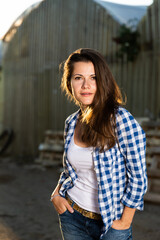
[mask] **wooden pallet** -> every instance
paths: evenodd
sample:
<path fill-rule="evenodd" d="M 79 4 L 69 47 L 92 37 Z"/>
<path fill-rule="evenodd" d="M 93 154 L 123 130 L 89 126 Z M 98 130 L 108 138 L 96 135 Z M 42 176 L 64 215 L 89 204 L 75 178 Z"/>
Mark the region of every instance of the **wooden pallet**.
<path fill-rule="evenodd" d="M 148 121 L 142 123 L 142 126 L 146 133 L 146 157 L 147 165 L 148 185 L 148 190 L 145 196 L 144 195 L 144 200 L 147 201 L 156 203 L 160 203 L 160 122 L 154 121 Z"/>
<path fill-rule="evenodd" d="M 36 159 L 36 163 L 40 164 L 47 167 L 59 165 L 63 164 L 62 163 L 63 151 L 64 147 L 63 134 L 63 132 L 62 132 L 47 130 L 45 133 L 45 141 L 39 145 L 39 157 L 40 158 Z"/>

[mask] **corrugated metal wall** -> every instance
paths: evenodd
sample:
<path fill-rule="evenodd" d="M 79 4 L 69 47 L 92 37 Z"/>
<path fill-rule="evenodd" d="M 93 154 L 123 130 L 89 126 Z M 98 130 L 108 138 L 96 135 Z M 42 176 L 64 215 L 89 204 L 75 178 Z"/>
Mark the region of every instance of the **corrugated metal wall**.
<path fill-rule="evenodd" d="M 61 94 L 60 85 L 59 64 L 66 59 L 71 52 L 76 49 L 82 47 L 87 47 L 96 49 L 106 56 L 109 55 L 112 59 L 115 55 L 116 46 L 112 39 L 118 30 L 119 24 L 113 20 L 101 6 L 91 0 L 47 0 L 41 3 L 39 7 L 33 10 L 18 29 L 12 40 L 9 42 L 3 63 L 4 76 L 5 82 L 5 100 L 4 123 L 4 127 L 12 127 L 15 133 L 15 140 L 12 146 L 12 154 L 16 156 L 36 156 L 39 143 L 43 140 L 43 134 L 46 129 L 62 130 L 64 125 L 64 120 L 69 114 L 73 112 L 76 108 L 73 104 L 69 104 L 65 96 Z"/>
<path fill-rule="evenodd" d="M 131 62 L 123 61 L 123 65 L 119 62 L 114 62 L 111 66 L 120 85 L 123 88 L 127 95 L 127 106 L 132 113 L 137 117 L 146 116 L 155 118 L 160 118 L 160 0 L 155 0 L 153 4 L 148 8 L 146 16 L 141 21 L 138 26 L 138 30 L 140 34 L 140 39 L 141 51 L 136 59 L 133 63 Z"/>
<path fill-rule="evenodd" d="M 118 34 L 119 24 L 100 6 L 92 0 L 45 0 L 26 17 L 14 36 L 12 40 L 8 43 L 7 49 L 3 63 L 3 72 L 5 84 L 4 123 L 4 127 L 9 127 L 13 129 L 15 133 L 15 140 L 12 146 L 12 154 L 16 156 L 37 156 L 39 142 L 43 141 L 44 131 L 48 129 L 58 130 L 62 130 L 65 118 L 77 108 L 74 105 L 69 103 L 61 92 L 60 85 L 59 64 L 66 59 L 71 52 L 76 49 L 82 47 L 87 47 L 99 50 L 106 58 L 118 83 L 127 95 L 127 107 L 135 116 L 140 117 L 148 115 L 158 118 L 160 114 L 160 0 L 155 0 L 154 4 L 148 8 L 147 15 L 140 23 L 138 28 L 141 35 L 141 51 L 137 59 L 133 63 L 122 60 L 118 60 L 116 57 L 117 46 L 113 39 Z"/>

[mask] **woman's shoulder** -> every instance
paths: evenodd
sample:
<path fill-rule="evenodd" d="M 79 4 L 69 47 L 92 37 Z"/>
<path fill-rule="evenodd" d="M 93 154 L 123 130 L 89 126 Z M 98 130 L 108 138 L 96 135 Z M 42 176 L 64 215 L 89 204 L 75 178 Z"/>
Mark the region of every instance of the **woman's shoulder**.
<path fill-rule="evenodd" d="M 140 127 L 139 123 L 137 121 L 130 112 L 126 109 L 122 107 L 119 107 L 116 113 L 116 120 L 118 125 L 121 125 L 125 127 L 130 126 L 135 127 L 133 128 L 137 127 Z"/>
<path fill-rule="evenodd" d="M 130 112 L 126 109 L 122 107 L 119 107 L 116 112 L 116 117 L 119 118 L 124 119 L 129 118 L 130 119 L 134 118 Z"/>
<path fill-rule="evenodd" d="M 119 126 L 121 128 L 129 129 L 142 130 L 141 126 L 140 125 L 130 112 L 126 109 L 122 107 L 119 107 L 116 113 L 116 118 L 117 126 Z"/>

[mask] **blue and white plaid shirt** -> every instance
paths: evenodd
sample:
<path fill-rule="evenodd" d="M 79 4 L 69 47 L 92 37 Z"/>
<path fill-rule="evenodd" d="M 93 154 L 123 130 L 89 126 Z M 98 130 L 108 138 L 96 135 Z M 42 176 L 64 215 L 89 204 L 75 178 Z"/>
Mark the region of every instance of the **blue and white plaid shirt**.
<path fill-rule="evenodd" d="M 131 208 L 135 208 L 143 211 L 143 196 L 147 189 L 147 178 L 146 171 L 145 152 L 146 144 L 145 133 L 137 122 L 133 117 L 126 109 L 119 107 L 119 108 L 116 114 L 116 124 L 117 128 L 116 130 L 119 142 L 112 148 L 106 151 L 100 152 L 98 148 L 93 148 L 93 158 L 98 184 L 98 198 L 99 206 L 104 225 L 104 230 L 102 234 L 108 231 L 114 220 L 120 219 L 125 205 Z M 72 138 L 78 117 L 80 113 L 80 110 L 68 117 L 65 123 L 64 140 L 65 140 L 64 151 L 64 160 L 63 158 L 64 170 L 60 177 L 59 184 L 62 185 L 59 192 L 65 198 L 66 191 L 74 186 L 77 176 L 76 171 L 67 159 L 67 151 Z"/>

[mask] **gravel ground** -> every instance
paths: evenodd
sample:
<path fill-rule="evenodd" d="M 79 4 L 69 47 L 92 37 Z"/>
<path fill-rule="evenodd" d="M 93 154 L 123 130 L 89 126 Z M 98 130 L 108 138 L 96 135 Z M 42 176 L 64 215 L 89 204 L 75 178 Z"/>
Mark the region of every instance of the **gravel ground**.
<path fill-rule="evenodd" d="M 58 217 L 51 202 L 49 201 L 50 195 L 56 184 L 59 177 L 59 167 L 45 169 L 34 165 L 17 165 L 13 162 L 0 159 L 0 240 L 61 240 L 61 237 L 58 224 Z M 135 216 L 133 226 L 133 234 L 134 240 L 160 240 L 160 205 L 156 205 L 149 203 L 145 203 L 145 211 L 142 212 L 138 211 Z"/>

